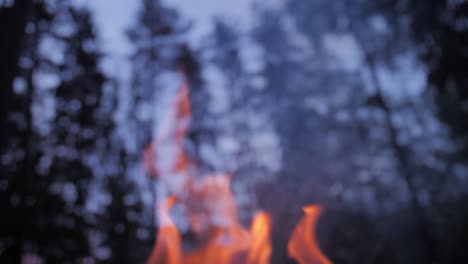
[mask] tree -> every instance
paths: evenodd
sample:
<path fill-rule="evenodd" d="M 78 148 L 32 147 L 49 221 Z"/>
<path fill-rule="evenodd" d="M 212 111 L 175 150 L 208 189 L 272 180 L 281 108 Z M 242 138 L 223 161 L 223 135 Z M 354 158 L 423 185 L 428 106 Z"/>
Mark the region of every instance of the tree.
<path fill-rule="evenodd" d="M 99 119 L 97 110 L 100 106 L 101 98 L 101 89 L 106 77 L 98 70 L 99 54 L 89 11 L 71 8 L 66 2 L 55 2 L 35 2 L 28 18 L 27 34 L 20 61 L 21 71 L 15 81 L 14 107 L 7 112 L 10 119 L 9 128 L 14 132 L 9 139 L 9 144 L 2 156 L 5 166 L 2 171 L 7 177 L 5 192 L 2 192 L 2 206 L 9 209 L 2 219 L 2 242 L 5 249 L 0 257 L 8 263 L 19 263 L 23 256 L 33 254 L 49 262 L 77 261 L 92 256 L 88 234 L 92 223 L 86 208 L 88 201 L 88 188 L 94 173 L 90 157 L 94 151 Z M 43 52 L 50 48 L 56 49 L 55 53 Z"/>
<path fill-rule="evenodd" d="M 418 57 L 418 44 L 414 42 L 408 22 L 397 9 L 405 4 L 397 5 L 387 14 L 372 3 L 361 1 L 350 3 L 343 1 L 315 1 L 308 3 L 300 1 L 287 1 L 282 9 L 260 8 L 260 21 L 254 35 L 263 47 L 265 62 L 264 75 L 269 93 L 275 101 L 277 124 L 284 146 L 284 167 L 279 178 L 282 183 L 277 192 L 289 192 L 294 202 L 288 200 L 283 210 L 291 209 L 291 204 L 320 199 L 326 200 L 328 207 L 350 208 L 373 219 L 382 234 L 386 227 L 385 216 L 401 211 L 401 229 L 406 224 L 419 231 L 413 235 L 416 242 L 411 254 L 417 252 L 419 259 L 436 260 L 435 248 L 439 246 L 432 230 L 436 227 L 431 219 L 439 209 L 436 205 L 460 197 L 466 191 L 461 179 L 452 172 L 456 166 L 453 162 L 450 142 L 445 134 L 443 125 L 433 115 L 432 94 L 424 92 L 424 85 L 413 81 L 423 74 L 424 64 Z M 385 233 L 387 244 L 397 243 Z M 281 210 L 276 202 L 274 210 Z M 285 41 L 276 41 L 279 35 Z M 444 229 L 438 222 L 437 228 Z M 413 208 L 407 213 L 406 207 Z M 378 253 L 370 252 L 370 256 Z"/>
<path fill-rule="evenodd" d="M 5 5 L 5 6 L 0 5 L 0 35 L 3 40 L 0 44 L 0 56 L 2 59 L 0 63 L 0 87 L 2 87 L 0 91 L 0 129 L 0 146 L 4 146 L 6 143 L 5 141 L 9 136 L 7 128 L 7 115 L 13 95 L 13 79 L 17 74 L 18 68 L 17 66 L 24 37 L 24 31 L 32 0 L 18 0 L 18 1 L 14 1 L 12 6 Z"/>
<path fill-rule="evenodd" d="M 394 17 L 406 13 L 411 23 L 406 27 L 411 33 L 411 39 L 421 47 L 419 55 L 428 67 L 428 84 L 433 94 L 438 109 L 437 113 L 441 120 L 449 126 L 458 148 L 459 158 L 465 162 L 468 151 L 466 135 L 468 128 L 466 123 L 467 113 L 465 104 L 468 97 L 467 80 L 461 65 L 465 64 L 468 59 L 464 51 L 466 46 L 468 30 L 463 24 L 468 15 L 468 4 L 463 1 L 427 1 L 423 2 L 413 1 L 379 1 L 378 7 L 389 17 Z M 432 17 L 430 21 L 425 18 Z"/>
<path fill-rule="evenodd" d="M 136 140 L 135 147 L 132 151 L 139 158 L 145 146 L 150 143 L 152 123 L 154 117 L 148 115 L 155 100 L 155 94 L 161 90 L 160 86 L 168 84 L 161 84 L 161 76 L 168 72 L 177 70 L 177 58 L 181 53 L 181 46 L 178 36 L 183 32 L 184 28 L 175 10 L 170 9 L 166 7 L 158 0 L 143 0 L 141 8 L 137 18 L 137 24 L 132 27 L 128 33 L 129 38 L 135 47 L 135 51 L 131 58 L 133 67 L 131 84 L 132 88 L 131 95 L 131 107 L 134 111 L 128 113 L 129 119 L 133 121 L 130 125 Z"/>
<path fill-rule="evenodd" d="M 122 179 L 116 174 L 106 180 L 106 189 L 113 194 L 114 198 L 107 208 L 104 222 L 109 222 L 105 227 L 108 231 L 106 244 L 111 248 L 112 254 L 110 259 L 119 261 L 126 259 L 133 261 L 137 259 L 143 261 L 149 254 L 154 238 L 154 205 L 152 201 L 144 203 L 139 199 L 146 194 L 155 199 L 154 189 L 156 184 L 147 172 L 142 171 L 143 154 L 146 147 L 150 145 L 158 117 L 164 114 L 164 97 L 170 88 L 178 85 L 178 80 L 172 75 L 179 70 L 188 72 L 189 78 L 196 64 L 187 46 L 183 45 L 181 35 L 187 28 L 176 11 L 165 6 L 158 0 L 141 0 L 142 5 L 135 24 L 128 31 L 128 37 L 134 46 L 134 52 L 130 58 L 132 69 L 128 99 L 129 109 L 127 107 L 125 127 L 132 136 L 123 138 L 124 143 L 115 147 L 119 149 L 121 166 L 120 173 L 126 173 Z M 128 246 L 134 248 L 133 252 L 127 254 L 121 251 Z M 181 65 L 186 65 L 186 69 Z"/>
<path fill-rule="evenodd" d="M 244 33 L 230 20 L 218 17 L 214 21 L 213 31 L 206 41 L 206 47 L 200 51 L 205 55 L 201 61 L 202 75 L 204 81 L 202 89 L 206 95 L 205 100 L 198 104 L 194 104 L 194 108 L 203 109 L 202 119 L 195 119 L 194 123 L 206 124 L 204 128 L 211 136 L 207 137 L 198 144 L 204 147 L 199 156 L 213 171 L 226 172 L 232 173 L 233 194 L 235 195 L 241 221 L 248 222 L 259 208 L 257 198 L 253 195 L 255 187 L 260 184 L 274 181 L 276 176 L 282 165 L 282 152 L 277 124 L 272 121 L 275 110 L 270 103 L 269 90 L 265 88 L 262 72 L 260 48 L 249 34 Z"/>
<path fill-rule="evenodd" d="M 105 178 L 104 189 L 112 198 L 110 202 L 99 215 L 98 226 L 105 238 L 101 245 L 110 249 L 111 255 L 105 260 L 114 263 L 119 262 L 126 263 L 136 262 L 141 263 L 145 262 L 150 253 L 154 239 L 151 223 L 152 218 L 147 216 L 145 205 L 141 200 L 141 196 L 138 186 L 132 179 L 127 176 L 127 155 L 123 148 L 120 152 L 118 160 L 120 167 L 114 175 L 109 175 Z"/>

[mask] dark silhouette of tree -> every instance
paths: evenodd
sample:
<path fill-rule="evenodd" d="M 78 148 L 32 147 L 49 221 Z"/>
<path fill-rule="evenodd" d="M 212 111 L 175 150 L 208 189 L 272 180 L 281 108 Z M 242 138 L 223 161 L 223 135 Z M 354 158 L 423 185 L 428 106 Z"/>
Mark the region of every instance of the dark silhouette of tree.
<path fill-rule="evenodd" d="M 2 174 L 6 175 L 2 187 L 2 207 L 7 209 L 1 219 L 2 224 L 1 241 L 3 249 L 0 258 L 4 263 L 20 263 L 22 257 L 29 254 L 38 256 L 47 262 L 60 263 L 81 260 L 93 254 L 89 245 L 89 232 L 92 222 L 92 217 L 86 210 L 90 182 L 93 176 L 93 169 L 90 157 L 102 139 L 96 131 L 100 128 L 99 110 L 101 101 L 101 89 L 106 78 L 98 68 L 100 56 L 89 11 L 71 8 L 66 2 L 52 2 L 34 2 L 27 20 L 27 33 L 21 53 L 20 66 L 21 70 L 15 81 L 13 101 L 7 115 L 9 119 L 8 128 L 12 132 L 2 156 Z M 50 49 L 56 49 L 53 54 L 59 55 L 59 59 L 51 57 Z"/>
<path fill-rule="evenodd" d="M 420 48 L 419 54 L 428 67 L 428 84 L 438 107 L 438 115 L 450 128 L 458 147 L 459 157 L 466 162 L 468 155 L 468 142 L 467 137 L 468 125 L 467 121 L 468 115 L 466 104 L 468 97 L 468 80 L 463 67 L 468 61 L 468 56 L 465 51 L 468 41 L 468 29 L 465 24 L 468 14 L 468 3 L 461 1 L 436 0 L 432 1 L 418 1 L 382 0 L 377 2 L 383 13 L 392 19 L 405 15 L 409 18 L 409 29 L 411 33 L 411 37 Z"/>
<path fill-rule="evenodd" d="M 467 136 L 468 128 L 468 112 L 467 108 L 468 96 L 468 78 L 463 66 L 468 63 L 468 55 L 465 50 L 468 44 L 468 29 L 464 23 L 468 18 L 468 3 L 464 1 L 457 2 L 449 1 L 426 1 L 422 4 L 417 1 L 411 1 L 409 9 L 413 20 L 413 29 L 414 35 L 424 48 L 422 55 L 428 66 L 429 71 L 428 80 L 430 86 L 435 94 L 435 99 L 439 109 L 438 114 L 443 121 L 450 127 L 458 146 L 459 153 L 464 162 L 468 162 L 468 140 Z M 426 18 L 431 17 L 430 23 Z"/>
<path fill-rule="evenodd" d="M 27 211 L 33 207 L 35 200 L 31 196 L 34 174 L 34 164 L 37 159 L 37 153 L 32 145 L 33 140 L 38 139 L 33 130 L 31 105 L 33 100 L 33 70 L 39 63 L 36 49 L 41 33 L 38 28 L 33 28 L 24 38 L 24 42 L 16 42 L 14 47 L 7 47 L 1 52 L 20 52 L 26 62 L 21 65 L 19 76 L 22 76 L 22 88 L 20 92 L 5 97 L 10 102 L 1 106 L 7 108 L 1 113 L 7 117 L 7 123 L 2 130 L 11 131 L 2 150 L 2 157 L 6 160 L 2 172 L 5 176 L 5 186 L 2 195 L 2 207 L 7 208 L 6 213 L 2 218 L 2 239 L 5 249 L 0 256 L 7 262 L 16 263 L 20 262 L 25 245 L 27 231 Z M 50 24 L 50 17 L 45 12 L 45 6 L 40 3 L 35 3 L 28 12 L 22 14 L 18 10 L 17 17 L 23 17 L 25 23 L 36 25 L 40 23 Z M 11 84 L 6 84 L 5 90 L 10 89 L 16 71 L 12 71 Z M 12 59 L 8 67 L 15 69 L 17 61 Z M 22 34 L 23 28 L 15 28 L 19 31 L 13 35 Z M 29 205 L 25 204 L 27 197 Z M 15 156 L 15 152 L 21 154 Z"/>
<path fill-rule="evenodd" d="M 130 179 L 126 176 L 127 168 L 127 155 L 125 151 L 121 150 L 119 155 L 120 173 L 106 177 L 105 184 L 105 190 L 111 195 L 112 200 L 103 212 L 99 219 L 99 226 L 102 230 L 105 236 L 103 244 L 111 250 L 111 255 L 106 261 L 113 263 L 144 263 L 149 255 L 155 238 L 151 223 L 152 218 L 148 216 L 145 206 L 142 202 L 138 186 Z"/>
<path fill-rule="evenodd" d="M 0 43 L 0 58 L 2 58 L 0 62 L 0 145 L 2 149 L 9 135 L 6 122 L 7 122 L 7 115 L 13 96 L 13 80 L 17 73 L 18 69 L 17 65 L 20 54 L 21 48 L 23 45 L 24 31 L 32 0 L 19 0 L 17 1 L 13 1 L 13 6 L 4 6 L 0 5 L 0 36 L 2 40 Z"/>

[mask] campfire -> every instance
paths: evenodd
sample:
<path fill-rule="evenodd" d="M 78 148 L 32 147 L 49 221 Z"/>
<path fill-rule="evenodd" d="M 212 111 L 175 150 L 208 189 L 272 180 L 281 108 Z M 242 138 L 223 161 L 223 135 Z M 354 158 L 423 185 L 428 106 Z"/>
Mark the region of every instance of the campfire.
<path fill-rule="evenodd" d="M 145 149 L 144 164 L 147 172 L 163 186 L 167 197 L 156 202 L 156 215 L 159 228 L 156 241 L 151 254 L 148 259 L 147 264 L 237 264 L 269 264 L 272 251 L 270 233 L 273 220 L 267 212 L 261 211 L 255 214 L 249 227 L 242 226 L 238 218 L 236 202 L 230 190 L 231 175 L 220 173 L 209 175 L 205 175 L 197 168 L 197 164 L 184 152 L 183 143 L 191 118 L 190 103 L 188 93 L 188 83 L 181 73 L 184 80 L 173 99 L 172 103 L 161 122 L 154 141 Z M 327 264 L 332 263 L 322 253 L 315 237 L 315 227 L 322 210 L 319 205 L 304 206 L 304 216 L 297 224 L 290 237 L 287 248 L 288 255 L 301 264 Z M 184 239 L 171 216 L 171 210 L 177 206 L 183 212 L 183 216 L 187 219 L 188 227 L 193 234 L 191 241 L 195 245 L 189 248 L 184 246 Z"/>

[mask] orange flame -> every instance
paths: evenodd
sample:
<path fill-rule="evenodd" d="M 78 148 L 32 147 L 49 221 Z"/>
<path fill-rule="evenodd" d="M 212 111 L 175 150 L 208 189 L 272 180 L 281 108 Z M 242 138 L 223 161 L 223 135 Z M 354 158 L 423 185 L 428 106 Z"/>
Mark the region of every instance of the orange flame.
<path fill-rule="evenodd" d="M 157 240 L 152 253 L 147 263 L 152 264 L 234 264 L 238 263 L 255 264 L 268 264 L 271 254 L 270 230 L 271 222 L 269 215 L 264 212 L 257 213 L 252 222 L 251 229 L 247 230 L 238 223 L 236 210 L 233 197 L 229 190 L 229 181 L 225 181 L 225 175 L 208 177 L 196 191 L 191 191 L 192 199 L 189 210 L 192 218 L 191 226 L 197 233 L 201 246 L 189 252 L 183 252 L 180 234 L 170 217 L 169 211 L 175 201 L 173 197 L 158 207 L 158 219 L 160 223 L 160 228 Z M 197 225 L 193 223 L 201 224 L 207 230 L 196 230 Z"/>
<path fill-rule="evenodd" d="M 217 229 L 206 246 L 189 254 L 183 263 L 194 264 L 208 263 L 231 264 L 239 263 L 246 264 L 268 264 L 271 254 L 270 229 L 270 218 L 268 214 L 264 212 L 258 212 L 254 218 L 251 227 L 249 231 L 245 230 L 242 226 L 236 223 L 232 226 L 225 229 Z"/>
<path fill-rule="evenodd" d="M 296 226 L 294 229 L 288 244 L 288 255 L 296 260 L 300 264 L 331 264 L 332 262 L 324 256 L 320 249 L 316 238 L 315 227 L 323 209 L 319 206 L 310 205 L 303 208 L 305 215 Z"/>
<path fill-rule="evenodd" d="M 254 218 L 251 228 L 250 232 L 252 237 L 252 242 L 248 254 L 247 260 L 246 264 L 268 264 L 271 256 L 272 250 L 270 239 L 271 220 L 269 215 L 265 212 L 259 212 Z"/>
<path fill-rule="evenodd" d="M 191 170 L 195 166 L 185 153 L 182 145 L 184 140 L 190 119 L 190 108 L 187 83 L 185 80 L 175 98 L 158 131 L 156 139 L 144 151 L 144 165 L 150 175 L 161 180 L 169 189 L 173 196 L 157 207 L 160 226 L 158 236 L 151 255 L 148 260 L 147 264 L 234 264 L 238 263 L 257 264 L 268 264 L 271 253 L 270 232 L 270 217 L 263 212 L 257 214 L 253 219 L 251 229 L 247 231 L 238 221 L 237 210 L 235 200 L 230 190 L 230 176 L 225 174 L 211 175 L 203 177 L 197 181 L 193 180 Z M 186 208 L 191 230 L 195 232 L 199 246 L 194 250 L 187 252 L 183 250 L 181 236 L 169 215 L 170 209 L 176 200 Z"/>
<path fill-rule="evenodd" d="M 183 151 L 183 141 L 185 137 L 191 117 L 190 102 L 188 94 L 188 83 L 184 80 L 168 112 L 164 117 L 159 128 L 157 136 L 155 140 L 147 146 L 144 152 L 144 166 L 151 176 L 156 177 L 167 175 L 186 170 L 190 165 L 190 160 Z M 173 152 L 170 158 L 171 160 L 166 159 L 166 162 L 158 163 L 155 161 L 160 159 L 161 153 L 158 152 L 158 148 L 166 149 L 171 148 Z M 169 155 L 167 153 L 162 153 L 165 156 Z"/>
<path fill-rule="evenodd" d="M 231 176 L 226 174 L 207 175 L 195 181 L 192 174 L 196 166 L 184 151 L 183 144 L 191 117 L 190 104 L 188 94 L 188 83 L 184 80 L 168 112 L 163 119 L 155 140 L 144 150 L 144 166 L 151 176 L 158 179 L 167 186 L 172 196 L 157 206 L 157 215 L 160 226 L 156 242 L 147 264 L 265 264 L 269 263 L 272 251 L 270 238 L 271 220 L 269 215 L 265 212 L 260 212 L 256 214 L 249 229 L 244 228 L 238 221 L 237 210 L 235 200 L 230 190 Z M 305 215 L 297 225 L 292 234 L 287 248 L 289 256 L 295 259 L 301 264 L 332 264 L 321 251 L 315 237 L 315 227 L 322 210 L 320 206 L 306 206 L 304 209 Z M 176 201 L 186 209 L 190 229 L 196 234 L 197 247 L 190 251 L 184 251 L 182 238 L 179 231 L 170 217 L 170 210 Z"/>
<path fill-rule="evenodd" d="M 150 257 L 147 262 L 149 264 L 176 264 L 181 263 L 181 239 L 178 231 L 176 227 L 170 218 L 169 211 L 175 202 L 175 197 L 171 196 L 167 201 L 163 203 L 158 206 L 158 218 L 160 225 L 159 232 L 155 246 Z"/>

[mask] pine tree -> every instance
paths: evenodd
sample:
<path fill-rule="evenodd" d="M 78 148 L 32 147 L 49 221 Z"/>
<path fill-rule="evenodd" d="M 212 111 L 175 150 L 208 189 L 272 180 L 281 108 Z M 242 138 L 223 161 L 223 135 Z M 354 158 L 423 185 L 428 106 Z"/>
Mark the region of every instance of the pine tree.
<path fill-rule="evenodd" d="M 0 37 L 4 40 L 0 42 L 0 56 L 2 59 L 0 63 L 0 93 L 0 151 L 3 151 L 3 147 L 10 135 L 7 126 L 7 113 L 12 105 L 11 102 L 13 99 L 13 81 L 19 70 L 18 63 L 25 36 L 25 26 L 32 2 L 31 0 L 19 0 L 15 1 L 3 1 L 0 4 Z"/>
<path fill-rule="evenodd" d="M 101 89 L 106 77 L 98 69 L 99 55 L 89 12 L 72 8 L 65 2 L 60 1 L 56 2 L 34 2 L 26 28 L 27 34 L 20 61 L 21 72 L 16 79 L 14 109 L 9 110 L 10 128 L 14 132 L 2 157 L 3 166 L 1 171 L 7 176 L 2 195 L 2 206 L 8 209 L 1 219 L 3 228 L 1 238 L 3 249 L 0 257 L 7 263 L 19 263 L 21 258 L 29 254 L 35 255 L 47 262 L 59 263 L 81 260 L 93 254 L 89 245 L 90 216 L 84 207 L 88 201 L 88 190 L 90 181 L 93 176 L 93 168 L 89 158 L 96 146 L 95 141 L 97 137 L 95 130 L 99 125 L 96 118 L 101 98 Z M 56 49 L 54 53 L 47 52 L 48 49 Z"/>
<path fill-rule="evenodd" d="M 154 241 L 154 234 L 150 225 L 152 218 L 147 216 L 145 205 L 141 199 L 141 194 L 137 184 L 125 174 L 129 172 L 127 167 L 128 161 L 128 156 L 124 149 L 121 148 L 118 159 L 119 168 L 115 175 L 108 175 L 105 180 L 104 189 L 111 195 L 112 199 L 98 219 L 100 228 L 104 234 L 105 238 L 102 244 L 110 249 L 110 257 L 105 260 L 114 263 L 144 263 L 149 255 Z"/>

